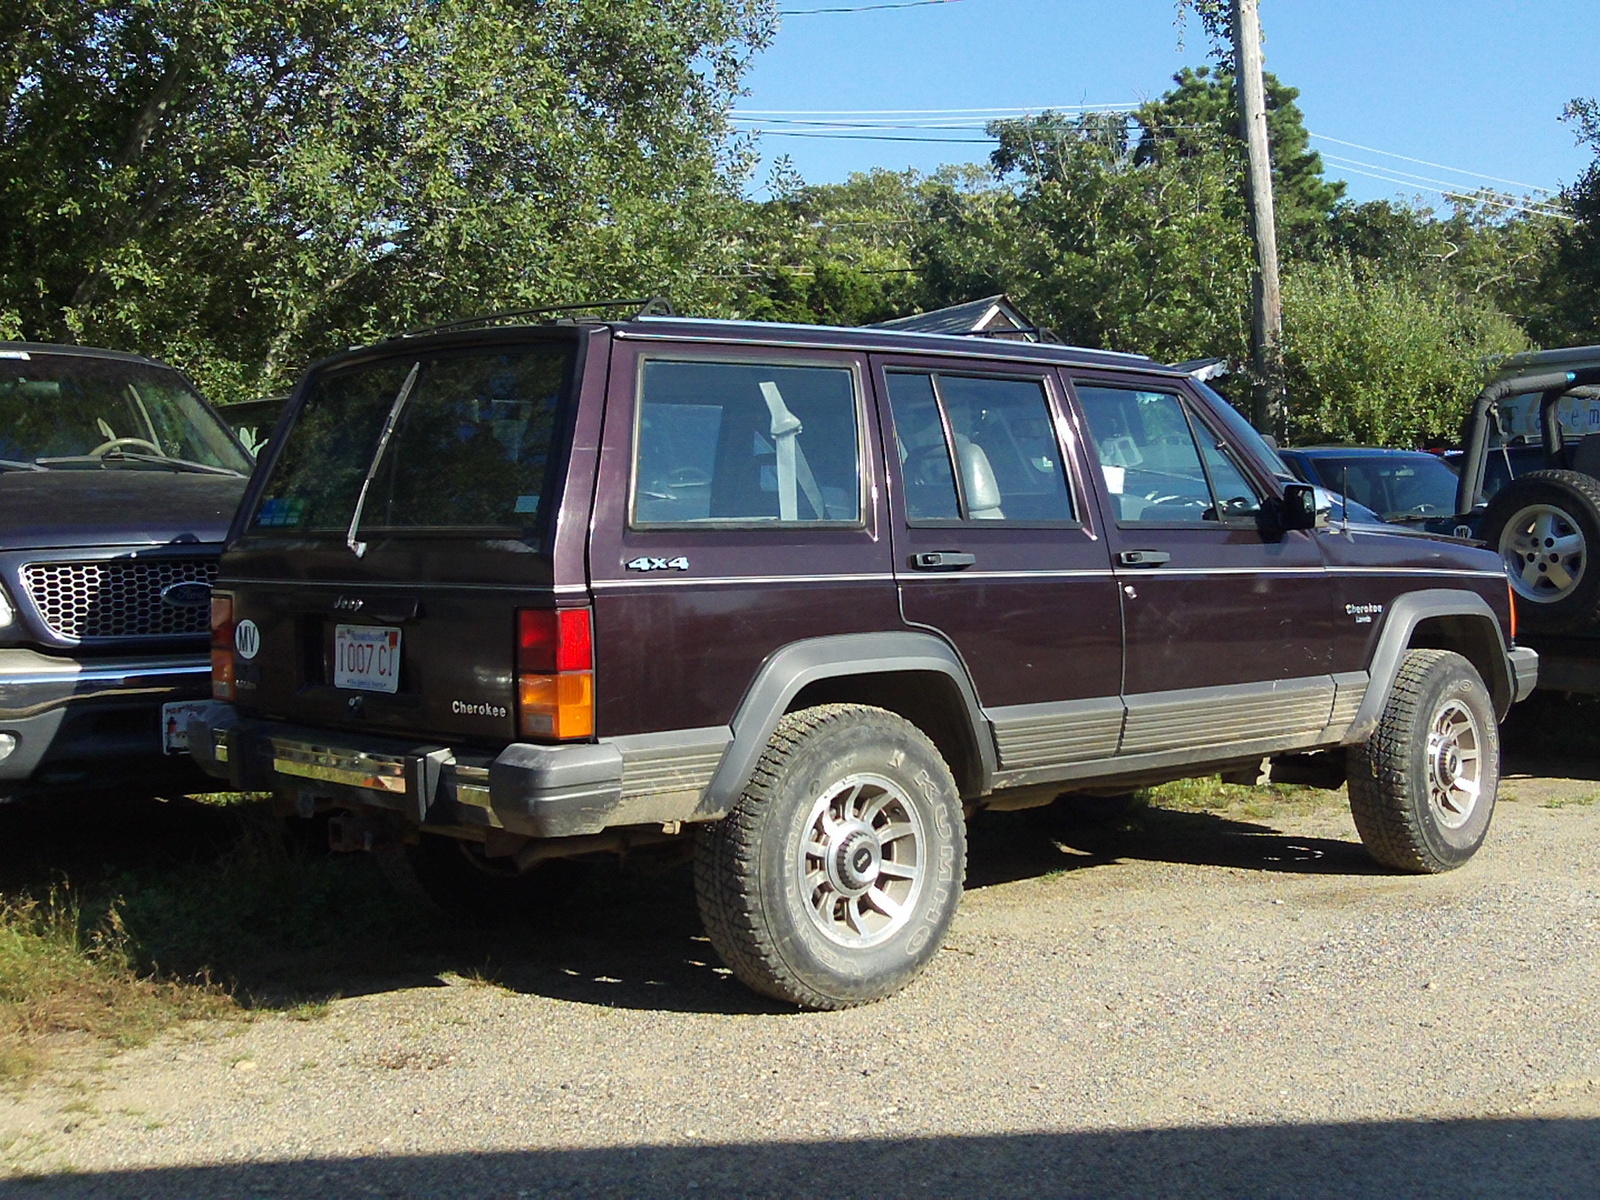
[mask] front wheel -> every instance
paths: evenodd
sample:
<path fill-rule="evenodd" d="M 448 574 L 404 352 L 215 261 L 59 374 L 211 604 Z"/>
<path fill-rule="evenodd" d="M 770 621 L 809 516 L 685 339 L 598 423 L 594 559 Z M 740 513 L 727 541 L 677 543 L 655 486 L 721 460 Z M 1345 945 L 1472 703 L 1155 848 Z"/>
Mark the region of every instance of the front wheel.
<path fill-rule="evenodd" d="M 1487 835 L 1496 797 L 1499 766 L 1498 726 L 1491 699 L 1476 669 L 1463 656 L 1443 650 L 1410 650 L 1404 658 L 1377 727 L 1368 742 L 1349 751 L 1348 784 L 1352 814 L 1365 847 L 1377 862 L 1404 871 L 1436 873 L 1458 867 L 1472 857 Z"/>
<path fill-rule="evenodd" d="M 834 703 L 789 714 L 778 724 L 746 790 L 727 817 L 702 831 L 696 859 L 696 889 L 707 936 L 738 979 L 758 992 L 810 1009 L 841 1009 L 884 998 L 906 985 L 937 953 L 958 905 L 965 869 L 965 843 L 961 800 L 950 771 L 931 741 L 916 727 L 886 710 Z"/>

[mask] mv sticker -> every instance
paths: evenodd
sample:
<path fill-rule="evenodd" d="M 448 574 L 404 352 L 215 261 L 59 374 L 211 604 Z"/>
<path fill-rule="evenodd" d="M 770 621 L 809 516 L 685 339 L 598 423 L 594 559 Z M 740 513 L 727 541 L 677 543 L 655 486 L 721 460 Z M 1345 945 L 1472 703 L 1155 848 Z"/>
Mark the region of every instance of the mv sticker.
<path fill-rule="evenodd" d="M 1384 610 L 1383 604 L 1370 603 L 1366 604 L 1345 604 L 1345 612 L 1354 619 L 1355 624 L 1371 624 L 1375 615 L 1381 615 Z"/>

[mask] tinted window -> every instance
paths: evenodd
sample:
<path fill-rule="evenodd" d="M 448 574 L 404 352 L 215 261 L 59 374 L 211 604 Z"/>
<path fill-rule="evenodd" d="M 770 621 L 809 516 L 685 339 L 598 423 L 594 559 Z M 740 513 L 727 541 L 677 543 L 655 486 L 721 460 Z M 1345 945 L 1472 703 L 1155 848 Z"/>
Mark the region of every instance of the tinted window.
<path fill-rule="evenodd" d="M 651 360 L 643 368 L 636 434 L 634 520 L 640 524 L 775 522 L 858 523 L 861 515 L 860 445 L 854 375 L 848 368 Z"/>
<path fill-rule="evenodd" d="M 452 528 L 524 530 L 534 524 L 541 509 L 553 439 L 571 358 L 567 346 L 461 351 L 419 358 L 407 356 L 329 374 L 314 383 L 277 459 L 254 521 L 255 528 L 344 531 L 352 518 L 364 478 L 374 470 L 360 525 L 361 531 Z M 383 428 L 391 413 L 396 413 L 394 433 L 373 469 Z M 402 390 L 415 371 L 408 393 Z"/>
<path fill-rule="evenodd" d="M 1172 393 L 1082 386 L 1077 390 L 1097 451 L 1108 492 L 1116 506 L 1118 521 L 1155 523 L 1211 521 L 1256 513 L 1261 505 L 1257 491 L 1204 426 L 1192 426 L 1183 402 Z M 1203 437 L 1196 443 L 1196 429 Z"/>
<path fill-rule="evenodd" d="M 1032 380 L 905 372 L 890 372 L 888 382 L 909 520 L 946 519 L 1036 521 L 1070 521 L 1074 515 L 1062 458 L 1042 383 Z"/>
<path fill-rule="evenodd" d="M 28 357 L 0 357 L 0 459 L 31 463 L 41 459 L 46 466 L 101 465 L 135 469 L 161 469 L 161 460 L 245 473 L 251 468 L 248 460 L 222 424 L 177 371 L 147 364 L 36 352 Z"/>

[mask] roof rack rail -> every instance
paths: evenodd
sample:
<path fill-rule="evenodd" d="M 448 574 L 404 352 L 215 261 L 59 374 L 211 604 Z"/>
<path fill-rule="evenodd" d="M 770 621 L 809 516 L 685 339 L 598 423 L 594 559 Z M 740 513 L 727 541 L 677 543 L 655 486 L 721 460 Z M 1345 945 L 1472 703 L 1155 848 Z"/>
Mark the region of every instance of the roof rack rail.
<path fill-rule="evenodd" d="M 396 338 L 411 338 L 430 334 L 490 326 L 525 317 L 578 312 L 597 309 L 634 309 L 627 319 L 676 315 L 669 301 L 660 295 L 641 299 L 605 300 L 499 311 L 429 326 L 410 329 L 398 334 Z"/>

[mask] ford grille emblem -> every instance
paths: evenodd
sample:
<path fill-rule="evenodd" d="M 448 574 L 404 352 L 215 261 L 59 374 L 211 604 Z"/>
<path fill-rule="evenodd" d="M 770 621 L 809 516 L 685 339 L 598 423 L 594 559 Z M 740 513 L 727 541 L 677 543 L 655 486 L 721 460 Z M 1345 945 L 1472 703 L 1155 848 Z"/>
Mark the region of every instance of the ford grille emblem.
<path fill-rule="evenodd" d="M 209 606 L 211 595 L 211 585 L 202 581 L 180 581 L 168 585 L 162 589 L 160 595 L 164 604 L 175 608 L 190 609 L 204 608 Z"/>

